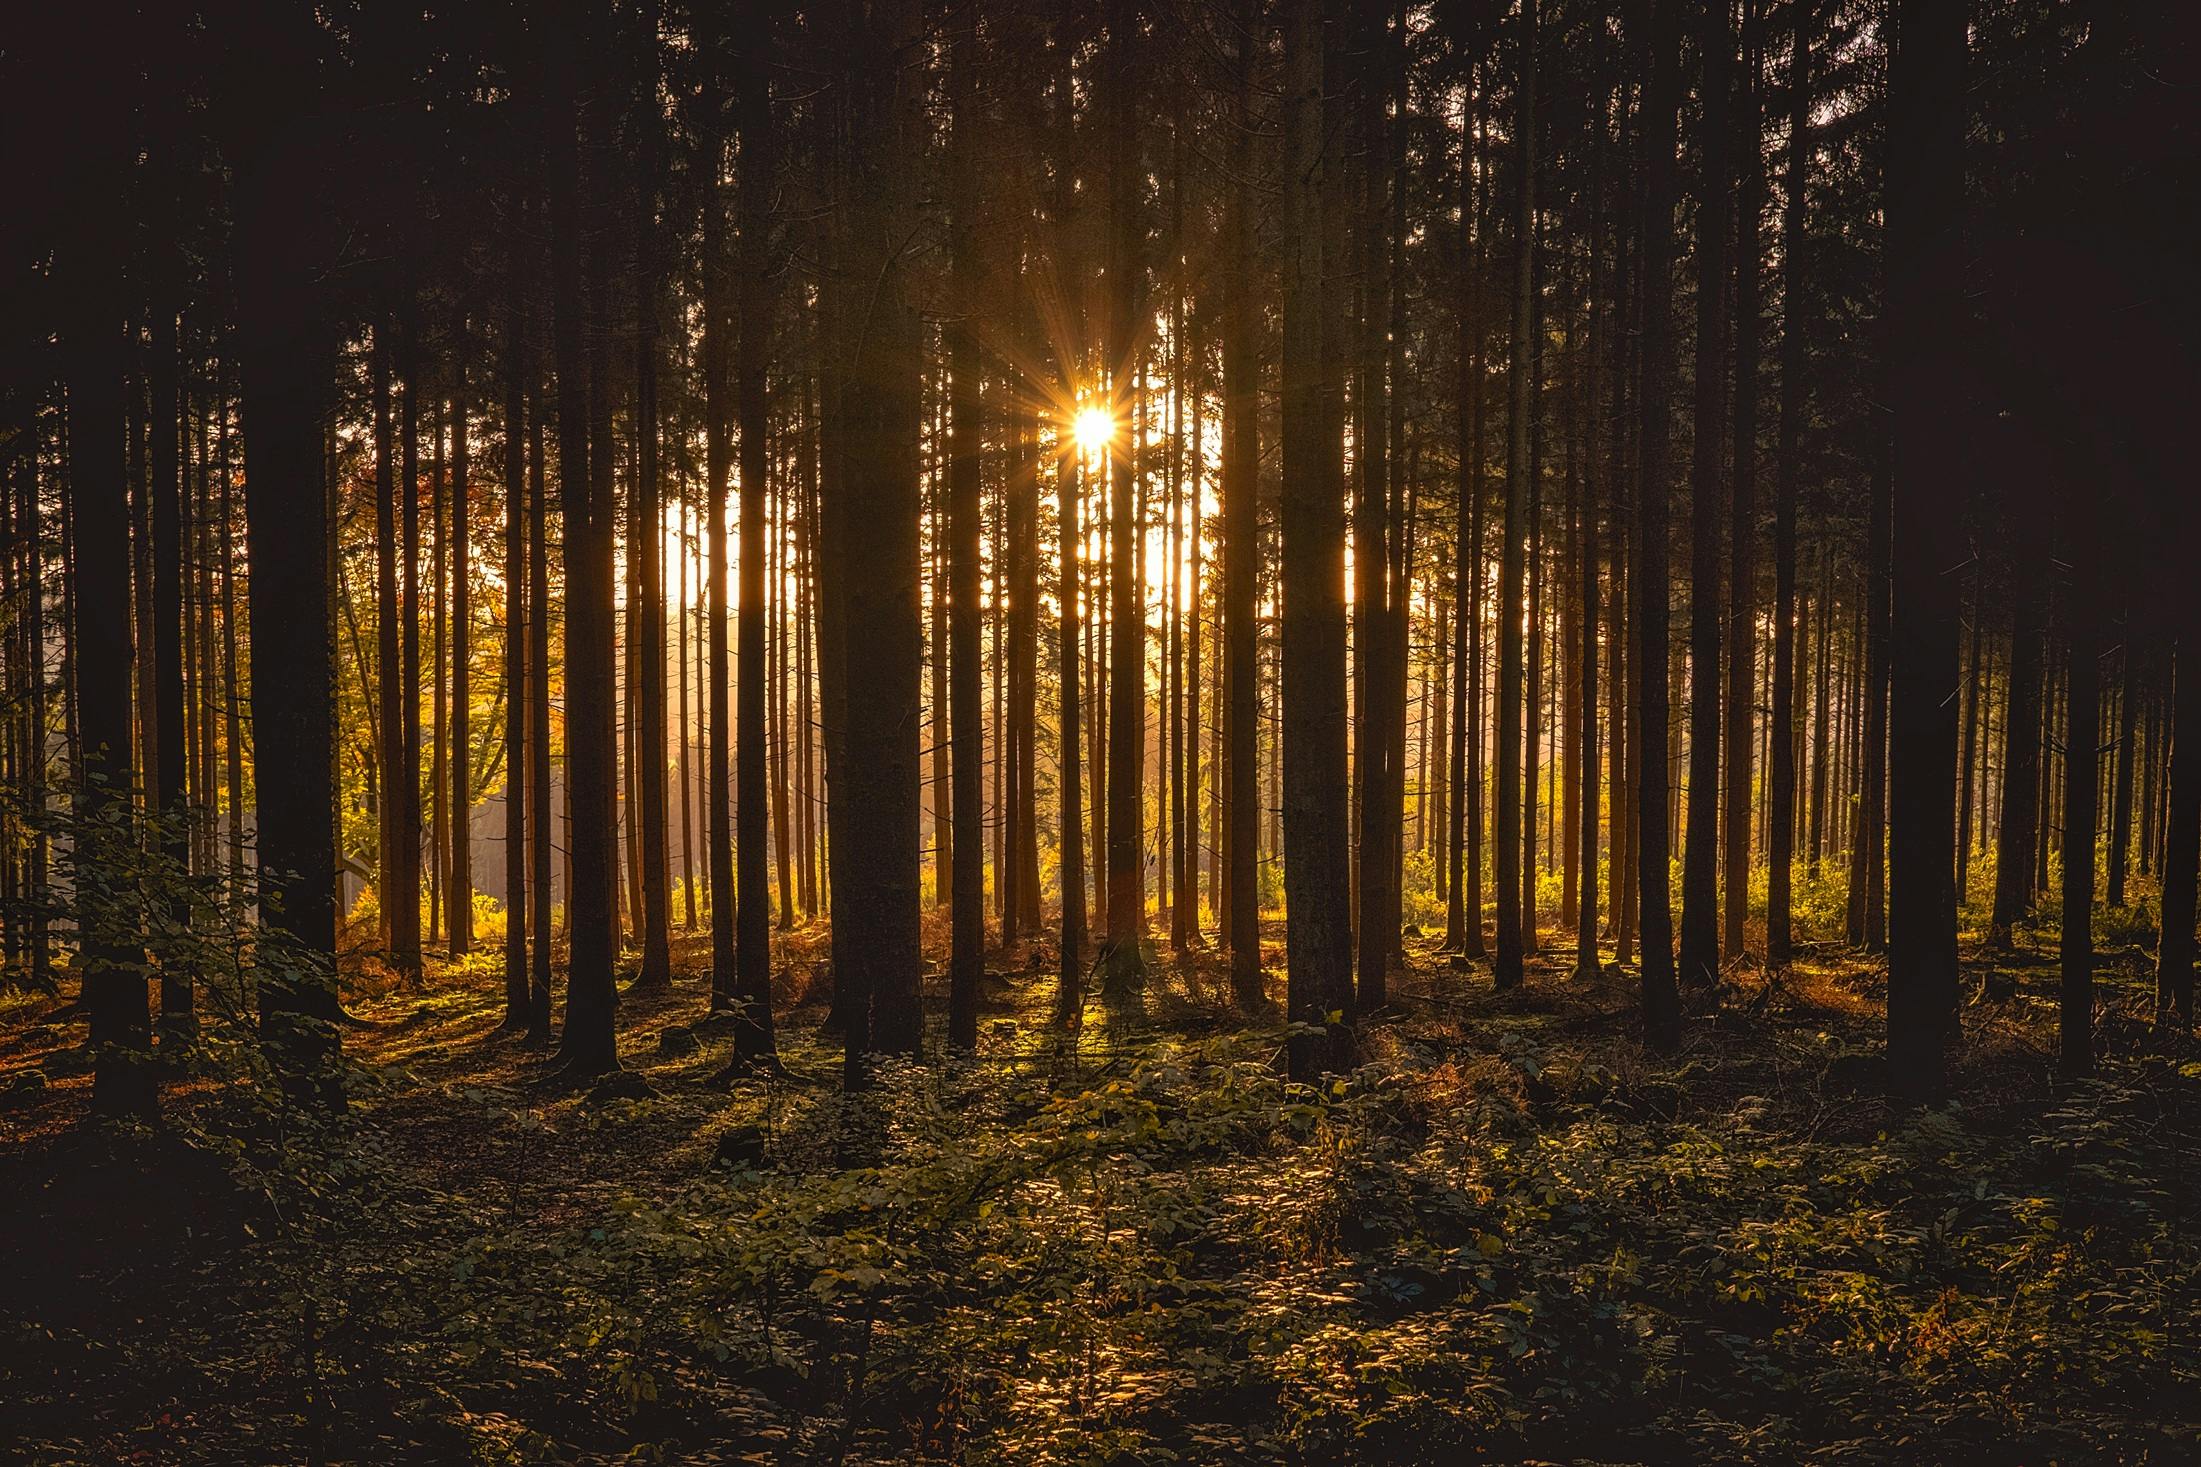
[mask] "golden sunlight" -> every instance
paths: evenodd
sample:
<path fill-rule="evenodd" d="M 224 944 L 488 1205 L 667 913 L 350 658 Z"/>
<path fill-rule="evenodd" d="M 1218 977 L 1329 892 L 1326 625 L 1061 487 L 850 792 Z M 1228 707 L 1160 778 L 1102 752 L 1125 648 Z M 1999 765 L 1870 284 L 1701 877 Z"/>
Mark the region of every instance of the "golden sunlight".
<path fill-rule="evenodd" d="M 1072 425 L 1074 438 L 1079 449 L 1084 452 L 1093 452 L 1106 446 L 1114 436 L 1115 424 L 1109 413 L 1099 407 L 1087 407 L 1077 412 Z"/>

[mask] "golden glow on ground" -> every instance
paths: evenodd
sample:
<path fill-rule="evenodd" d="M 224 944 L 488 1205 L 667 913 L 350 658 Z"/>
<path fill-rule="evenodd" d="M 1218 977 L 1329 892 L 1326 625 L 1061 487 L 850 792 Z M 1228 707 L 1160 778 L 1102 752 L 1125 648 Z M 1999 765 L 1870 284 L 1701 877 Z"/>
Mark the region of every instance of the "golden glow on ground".
<path fill-rule="evenodd" d="M 1105 448 L 1114 436 L 1115 424 L 1107 411 L 1096 407 L 1087 407 L 1077 412 L 1072 425 L 1074 438 L 1080 450 L 1089 453 Z"/>

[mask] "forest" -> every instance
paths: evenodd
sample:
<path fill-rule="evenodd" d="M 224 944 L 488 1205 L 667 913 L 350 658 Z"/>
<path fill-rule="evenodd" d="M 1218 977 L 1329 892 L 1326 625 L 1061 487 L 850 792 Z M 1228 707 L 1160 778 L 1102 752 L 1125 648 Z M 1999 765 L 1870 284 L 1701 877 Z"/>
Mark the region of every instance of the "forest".
<path fill-rule="evenodd" d="M 0 29 L 0 910 L 0 1457 L 31 1463 L 2167 1463 L 2201 1461 L 2201 1052 L 2193 1033 L 2201 799 L 2201 501 L 2184 414 L 2201 402 L 2201 55 L 2178 0 L 71 0 Z"/>

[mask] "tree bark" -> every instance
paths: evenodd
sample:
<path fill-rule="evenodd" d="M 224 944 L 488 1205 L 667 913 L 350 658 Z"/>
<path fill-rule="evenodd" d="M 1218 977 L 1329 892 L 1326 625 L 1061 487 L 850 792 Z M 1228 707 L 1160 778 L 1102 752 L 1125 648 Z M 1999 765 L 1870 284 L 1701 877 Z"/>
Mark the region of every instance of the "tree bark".
<path fill-rule="evenodd" d="M 1259 930 L 1259 802 L 1258 533 L 1260 364 L 1253 320 L 1252 126 L 1254 56 L 1258 41 L 1254 26 L 1260 0 L 1236 0 L 1240 32 L 1235 58 L 1238 121 L 1230 131 L 1232 168 L 1224 223 L 1230 258 L 1222 284 L 1224 320 L 1223 361 L 1224 382 L 1222 487 L 1226 713 L 1226 801 L 1228 812 L 1227 931 L 1233 994 L 1240 1008 L 1252 1010 L 1266 1001 Z"/>
<path fill-rule="evenodd" d="M 1143 436 L 1138 429 L 1143 390 L 1144 334 L 1141 330 L 1145 231 L 1138 121 L 1137 66 L 1132 57 L 1139 26 L 1138 0 L 1109 0 L 1105 96 L 1110 206 L 1107 355 L 1112 370 L 1110 414 L 1118 427 L 1110 449 L 1109 601 L 1112 656 L 1109 667 L 1107 827 L 1107 942 L 1103 956 L 1104 988 L 1114 1002 L 1136 1002 L 1144 987 L 1143 799 L 1145 754 L 1145 605 L 1137 557 Z"/>
<path fill-rule="evenodd" d="M 777 163 L 769 87 L 770 19 L 759 16 L 744 41 L 736 93 L 740 271 L 736 398 L 740 435 L 739 680 L 736 738 L 737 867 L 732 888 L 736 928 L 735 973 L 740 1004 L 734 1035 L 734 1060 L 738 1066 L 770 1066 L 776 1054 L 770 970 L 765 648 L 769 405 L 767 393 L 777 275 L 770 239 L 770 210 Z"/>
<path fill-rule="evenodd" d="M 1681 1018 L 1675 970 L 1669 873 L 1672 846 L 1668 821 L 1669 619 L 1668 535 L 1670 492 L 1668 461 L 1672 387 L 1672 280 L 1680 86 L 1676 0 L 1650 0 L 1651 71 L 1643 103 L 1646 171 L 1642 285 L 1643 304 L 1642 435 L 1633 569 L 1629 578 L 1636 713 L 1632 759 L 1638 801 L 1635 849 L 1641 946 L 1640 985 L 1647 1037 L 1654 1048 L 1666 1051 L 1678 1042 Z"/>
<path fill-rule="evenodd" d="M 583 281 L 583 253 L 600 250 L 584 237 L 571 34 L 557 30 L 550 51 L 549 159 L 553 332 L 557 384 L 565 596 L 564 665 L 568 836 L 568 979 L 560 1055 L 572 1071 L 585 1076 L 617 1068 L 613 964 L 616 948 L 613 700 L 611 507 L 597 492 L 598 466 L 608 470 L 610 446 L 590 430 L 609 394 L 585 343 L 602 323 Z"/>
<path fill-rule="evenodd" d="M 1524 846 L 1529 832 L 1523 809 L 1523 702 L 1535 689 L 1524 686 L 1522 631 L 1524 559 L 1533 489 L 1530 479 L 1535 239 L 1534 170 L 1536 0 L 1523 0 L 1516 102 L 1515 141 L 1518 193 L 1515 203 L 1513 325 L 1509 359 L 1510 402 L 1507 481 L 1500 565 L 1496 777 L 1496 878 L 1498 893 L 1494 979 L 1499 989 L 1517 986 L 1524 978 Z"/>
<path fill-rule="evenodd" d="M 1349 1045 L 1352 951 L 1344 838 L 1348 828 L 1347 699 L 1340 444 L 1327 433 L 1330 364 L 1325 348 L 1325 206 L 1329 179 L 1324 156 L 1324 7 L 1320 0 L 1287 0 L 1284 11 L 1283 379 L 1282 796 L 1287 923 L 1287 1017 L 1299 1029 L 1288 1044 L 1292 1078 L 1306 1080 L 1343 1064 Z"/>
<path fill-rule="evenodd" d="M 1782 236 L 1783 278 L 1781 387 L 1774 514 L 1775 606 L 1771 710 L 1772 714 L 1766 963 L 1778 971 L 1793 957 L 1792 883 L 1796 826 L 1797 745 L 1795 664 L 1797 655 L 1796 520 L 1800 489 L 1802 420 L 1808 404 L 1806 319 L 1802 301 L 1806 280 L 1804 260 L 1810 95 L 1810 49 L 1814 31 L 1815 0 L 1802 0 L 1794 6 L 1788 89 L 1789 106 Z M 1821 707 L 1814 773 L 1810 858 L 1816 868 L 1818 813 L 1821 801 L 1818 762 L 1824 758 L 1824 715 Z"/>
<path fill-rule="evenodd" d="M 1890 906 L 1887 1028 L 1889 1075 L 1899 1093 L 1917 1101 L 1936 1098 L 1942 1090 L 1948 1051 L 1958 1034 L 1955 857 L 1960 591 L 1956 569 L 1964 558 L 1970 432 L 1959 345 L 1965 334 L 1962 209 L 1966 6 L 1962 0 L 1915 0 L 1904 9 L 1891 63 L 1886 248 L 1893 426 L 1892 612 L 1903 633 L 1893 644 L 1890 701 Z"/>
<path fill-rule="evenodd" d="M 1724 4 L 1703 9 L 1700 37 L 1702 106 L 1700 195 L 1696 227 L 1697 327 L 1692 472 L 1688 761 L 1679 964 L 1681 982 L 1707 988 L 1717 983 L 1720 957 L 1717 899 L 1721 716 L 1721 513 L 1727 502 L 1720 429 L 1726 425 L 1729 330 L 1727 275 L 1733 188 L 1730 121 L 1734 42 Z"/>
<path fill-rule="evenodd" d="M 1744 955 L 1750 881 L 1757 613 L 1756 498 L 1762 283 L 1761 216 L 1764 206 L 1758 0 L 1746 0 L 1737 131 L 1736 313 L 1732 485 L 1729 526 L 1730 560 L 1727 606 L 1723 859 L 1722 953 L 1730 960 Z"/>
<path fill-rule="evenodd" d="M 956 842 L 952 869 L 949 1042 L 957 1050 L 975 1049 L 986 936 L 983 828 L 984 732 L 981 709 L 982 526 L 981 483 L 984 430 L 977 319 L 982 270 L 977 256 L 976 87 L 977 6 L 962 5 L 959 32 L 952 42 L 950 82 L 952 113 L 949 162 L 951 319 L 947 324 L 950 432 L 947 469 L 949 641 L 947 651 L 952 761 L 951 827 L 964 837 Z"/>

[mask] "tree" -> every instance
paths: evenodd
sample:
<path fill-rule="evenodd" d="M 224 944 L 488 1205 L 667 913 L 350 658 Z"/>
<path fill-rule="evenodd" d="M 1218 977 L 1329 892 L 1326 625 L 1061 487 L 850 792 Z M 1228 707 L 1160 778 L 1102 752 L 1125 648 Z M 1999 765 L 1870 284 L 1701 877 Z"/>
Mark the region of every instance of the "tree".
<path fill-rule="evenodd" d="M 1530 479 L 1536 217 L 1534 195 L 1537 0 L 1523 0 L 1518 41 L 1519 55 L 1514 142 L 1518 173 L 1514 217 L 1513 327 L 1508 369 L 1510 396 L 1506 492 L 1499 586 L 1496 789 L 1496 880 L 1498 892 L 1494 978 L 1498 988 L 1517 986 L 1524 978 L 1523 958 L 1529 935 L 1523 931 L 1524 845 L 1528 832 L 1522 813 L 1522 722 L 1525 687 L 1522 643 L 1524 550 L 1529 534 Z"/>
<path fill-rule="evenodd" d="M 103 901 L 96 876 L 104 863 L 118 861 L 133 835 L 129 805 L 133 778 L 131 722 L 130 525 L 125 458 L 125 376 L 122 233 L 125 224 L 115 203 L 128 177 L 128 141 L 104 107 L 86 105 L 75 141 L 80 174 L 67 222 L 66 250 L 57 261 L 62 374 L 67 393 L 68 494 L 74 533 L 75 607 L 71 626 L 80 770 L 76 804 L 83 844 L 74 854 L 79 867 L 77 924 L 86 937 L 79 958 L 94 1064 L 93 1107 L 103 1114 L 149 1116 L 157 1109 L 144 959 L 130 915 Z"/>
<path fill-rule="evenodd" d="M 1227 697 L 1224 775 L 1228 813 L 1227 933 L 1233 995 L 1243 1009 L 1266 1002 L 1260 945 L 1257 864 L 1259 840 L 1258 754 L 1259 698 L 1257 597 L 1259 458 L 1259 360 L 1250 300 L 1253 273 L 1251 137 L 1258 0 L 1237 0 L 1239 39 L 1234 54 L 1237 120 L 1230 133 L 1232 183 L 1226 197 L 1225 233 L 1230 262 L 1223 278 L 1223 450 L 1222 459 L 1224 672 Z M 1065 767 L 1074 770 L 1075 731 L 1064 713 Z M 1072 495 L 1065 488 L 1065 514 L 1074 517 Z"/>
<path fill-rule="evenodd" d="M 2011 532 L 2011 645 L 2003 733 L 2001 809 L 1997 835 L 1995 895 L 1989 930 L 1989 945 L 2005 952 L 2011 948 L 2015 925 L 2032 911 L 2035 891 L 2033 875 L 2042 782 L 2043 696 L 2048 548 L 2044 513 L 2032 484 L 2019 475 L 2006 478 L 2004 513 Z"/>
<path fill-rule="evenodd" d="M 507 269 L 503 353 L 504 388 L 504 524 L 505 639 L 503 665 L 505 688 L 505 830 L 506 1002 L 505 1029 L 526 1028 L 531 1007 L 528 974 L 529 774 L 530 644 L 542 631 L 529 617 L 529 587 L 543 572 L 529 557 L 526 510 L 528 366 L 526 356 L 523 256 L 515 246 Z M 537 945 L 547 946 L 548 932 L 535 931 Z"/>
<path fill-rule="evenodd" d="M 1388 453 L 1388 349 L 1392 288 L 1388 193 L 1397 184 L 1390 176 L 1386 29 L 1378 12 L 1360 22 L 1359 128 L 1361 149 L 1357 219 L 1363 284 L 1357 370 L 1353 524 L 1353 676 L 1359 715 L 1352 749 L 1358 798 L 1356 1005 L 1371 1013 L 1387 1002 L 1387 968 L 1398 941 L 1393 849 L 1400 838 L 1404 790 L 1394 745 L 1404 720 L 1404 664 L 1393 657 L 1392 529 L 1389 520 L 1392 469 Z"/>
<path fill-rule="evenodd" d="M 737 1064 L 769 1065 L 775 1052 L 771 989 L 767 855 L 765 571 L 767 474 L 769 465 L 767 374 L 771 360 L 776 271 L 771 242 L 771 199 L 777 164 L 769 85 L 770 17 L 759 16 L 742 52 L 742 68 L 736 90 L 741 267 L 736 397 L 740 423 L 740 543 L 739 706 L 736 714 L 738 865 L 732 890 L 736 914 L 736 971 L 741 1005 L 734 1034 Z"/>
<path fill-rule="evenodd" d="M 472 951 L 473 934 L 470 812 L 474 795 L 471 758 L 471 584 L 473 561 L 470 539 L 469 461 L 466 369 L 461 321 L 459 353 L 452 363 L 453 383 L 450 403 L 451 547 L 452 578 L 450 612 L 452 635 L 452 682 L 449 745 L 450 792 L 448 810 L 450 878 L 445 902 L 450 954 L 457 959 Z"/>
<path fill-rule="evenodd" d="M 1671 334 L 1674 204 L 1680 84 L 1676 0 L 1649 0 L 1650 73 L 1643 101 L 1645 184 L 1642 242 L 1642 436 L 1630 603 L 1632 614 L 1630 660 L 1634 670 L 1635 740 L 1631 758 L 1637 794 L 1635 857 L 1642 952 L 1640 982 L 1646 1033 L 1655 1048 L 1671 1048 L 1679 1039 L 1680 1009 L 1673 959 L 1666 747 L 1669 718 L 1668 667 L 1669 575 L 1667 561 L 1672 351 Z"/>
<path fill-rule="evenodd" d="M 977 322 L 982 270 L 978 259 L 975 132 L 982 125 L 975 90 L 978 6 L 963 7 L 950 61 L 951 127 L 949 185 L 951 194 L 949 362 L 948 557 L 950 729 L 953 765 L 951 825 L 967 837 L 955 843 L 952 870 L 949 1043 L 960 1050 L 976 1048 L 978 991 L 983 977 L 985 936 L 983 821 L 984 735 L 981 712 L 981 456 L 985 432 Z"/>
<path fill-rule="evenodd" d="M 2177 656 L 2161 884 L 2161 926 L 2157 970 L 2156 1005 L 2157 1023 L 2174 1022 L 2181 1028 L 2191 1028 L 2193 1013 L 2197 859 L 2201 842 L 2201 580 L 2189 577 L 2177 596 Z"/>
<path fill-rule="evenodd" d="M 869 1003 L 868 1034 L 849 1026 L 849 1079 L 862 1084 L 866 1049 L 915 1057 L 921 1049 L 918 871 L 919 783 L 916 743 L 922 639 L 918 586 L 919 505 L 916 449 L 921 412 L 921 329 L 911 292 L 907 250 L 924 125 L 924 78 L 916 63 L 919 14 L 913 0 L 881 0 L 842 36 L 851 65 L 845 241 L 850 277 L 867 282 L 865 319 L 859 331 L 843 322 L 842 483 L 828 492 L 845 496 L 840 537 L 845 663 L 843 759 L 828 772 L 846 799 L 831 836 L 836 981 L 852 984 L 851 1002 Z"/>
<path fill-rule="evenodd" d="M 1797 632 L 1796 577 L 1796 521 L 1801 472 L 1801 438 L 1808 401 L 1806 319 L 1802 303 L 1807 278 L 1804 258 L 1807 174 L 1810 160 L 1811 48 L 1816 0 L 1804 0 L 1793 7 L 1788 93 L 1788 130 L 1782 222 L 1783 299 L 1778 440 L 1774 513 L 1775 595 L 1771 749 L 1766 962 L 1776 971 L 1792 959 L 1792 881 L 1796 819 L 1795 667 Z M 1823 725 L 1824 686 L 1819 695 Z"/>
<path fill-rule="evenodd" d="M 1143 797 L 1145 758 L 1145 590 L 1138 577 L 1139 501 L 1143 471 L 1142 380 L 1147 334 L 1142 325 L 1145 222 L 1134 53 L 1141 19 L 1137 0 L 1109 0 L 1104 88 L 1109 213 L 1106 353 L 1110 372 L 1110 415 L 1117 428 L 1109 452 L 1109 605 L 1113 655 L 1109 664 L 1106 907 L 1107 938 L 1103 958 L 1104 986 L 1114 1002 L 1136 1001 L 1144 985 Z"/>
<path fill-rule="evenodd" d="M 2100 603 L 2097 539 L 2089 524 L 2094 506 L 2075 505 L 2070 521 L 2071 586 L 2067 606 L 2069 641 L 2063 732 L 2065 754 L 2059 954 L 2059 1071 L 2068 1079 L 2092 1074 L 2095 1061 L 2093 1031 L 2094 990 L 2092 929 L 2096 871 L 2095 846 L 2099 815 Z"/>
<path fill-rule="evenodd" d="M 1345 1062 L 1351 1001 L 1351 934 L 1343 832 L 1347 829 L 1346 684 L 1341 445 L 1325 432 L 1329 366 L 1324 343 L 1325 214 L 1329 179 L 1323 156 L 1324 69 L 1322 0 L 1284 0 L 1283 304 L 1282 725 L 1284 851 L 1287 922 L 1287 1017 L 1296 1028 L 1288 1049 L 1292 1076 L 1303 1081 Z"/>
<path fill-rule="evenodd" d="M 1696 243 L 1697 282 L 1695 404 L 1691 476 L 1692 499 L 1687 813 L 1684 838 L 1679 967 L 1681 981 L 1704 988 L 1716 983 L 1720 960 L 1717 889 L 1721 709 L 1720 528 L 1726 484 L 1718 429 L 1726 422 L 1729 321 L 1726 279 L 1733 192 L 1730 120 L 1734 42 L 1724 5 L 1703 7 L 1700 37 L 1702 67 L 1701 166 Z"/>
<path fill-rule="evenodd" d="M 1954 825 L 1958 743 L 1958 639 L 1969 433 L 1958 346 L 1965 336 L 1962 225 L 1966 7 L 1962 0 L 1926 0 L 1905 6 L 1890 67 L 1886 261 L 1893 433 L 1893 613 L 1904 631 L 1894 642 L 1891 674 L 1888 1029 L 1889 1074 L 1901 1092 L 1918 1101 L 1935 1098 L 1944 1084 L 1946 1053 L 1956 1029 L 1957 975 Z"/>
<path fill-rule="evenodd" d="M 739 324 L 733 318 L 721 185 L 726 152 L 717 117 L 706 120 L 704 142 L 706 188 L 702 204 L 702 260 L 703 314 L 701 347 L 705 426 L 706 618 L 709 743 L 706 758 L 707 866 L 711 900 L 711 1003 L 714 1010 L 730 1010 L 738 1001 L 735 924 L 738 902 L 735 871 L 730 749 L 734 720 L 729 679 L 727 484 L 732 467 L 732 355 Z M 713 56 L 730 42 L 714 33 L 707 43 Z"/>
<path fill-rule="evenodd" d="M 1753 714 L 1756 704 L 1757 529 L 1756 500 L 1762 277 L 1760 222 L 1764 207 L 1765 179 L 1762 152 L 1760 29 L 1756 0 L 1746 0 L 1740 92 L 1735 139 L 1737 172 L 1736 205 L 1734 432 L 1729 527 L 1730 561 L 1725 639 L 1727 657 L 1724 738 L 1722 951 L 1732 959 L 1744 953 L 1749 890 L 1753 776 Z"/>
<path fill-rule="evenodd" d="M 617 1068 L 613 966 L 616 944 L 614 784 L 612 613 L 612 527 L 616 512 L 596 483 L 608 467 L 611 448 L 594 429 L 609 388 L 586 351 L 591 336 L 602 353 L 601 258 L 606 242 L 585 234 L 572 50 L 580 38 L 553 27 L 547 50 L 553 344 L 557 382 L 557 421 L 564 538 L 567 795 L 569 811 L 568 979 L 560 1055 L 570 1069 L 582 1077 Z M 583 253 L 595 256 L 588 274 L 597 278 L 584 285 Z"/>
<path fill-rule="evenodd" d="M 643 7 L 637 75 L 636 129 L 639 134 L 634 282 L 634 457 L 629 520 L 630 635 L 627 662 L 632 729 L 631 780 L 639 807 L 634 840 L 640 879 L 640 906 L 634 918 L 641 940 L 641 960 L 635 983 L 647 991 L 670 983 L 666 762 L 662 456 L 660 442 L 659 315 L 662 310 L 658 226 L 663 124 L 658 105 L 659 73 L 655 6 Z"/>
<path fill-rule="evenodd" d="M 335 776 L 336 666 L 323 429 L 334 379 L 334 333 L 321 283 L 338 251 L 324 176 L 313 169 L 299 135 L 327 136 L 312 81 L 323 35 L 310 18 L 275 7 L 251 57 L 276 67 L 274 84 L 255 91 L 267 110 L 255 119 L 260 145 L 239 150 L 236 193 L 237 303 L 245 453 L 254 770 L 257 799 L 259 907 L 263 920 L 293 944 L 287 963 L 260 967 L 257 988 L 261 1020 L 291 1092 L 339 1107 L 343 1096 L 332 1069 L 338 1046 Z"/>

